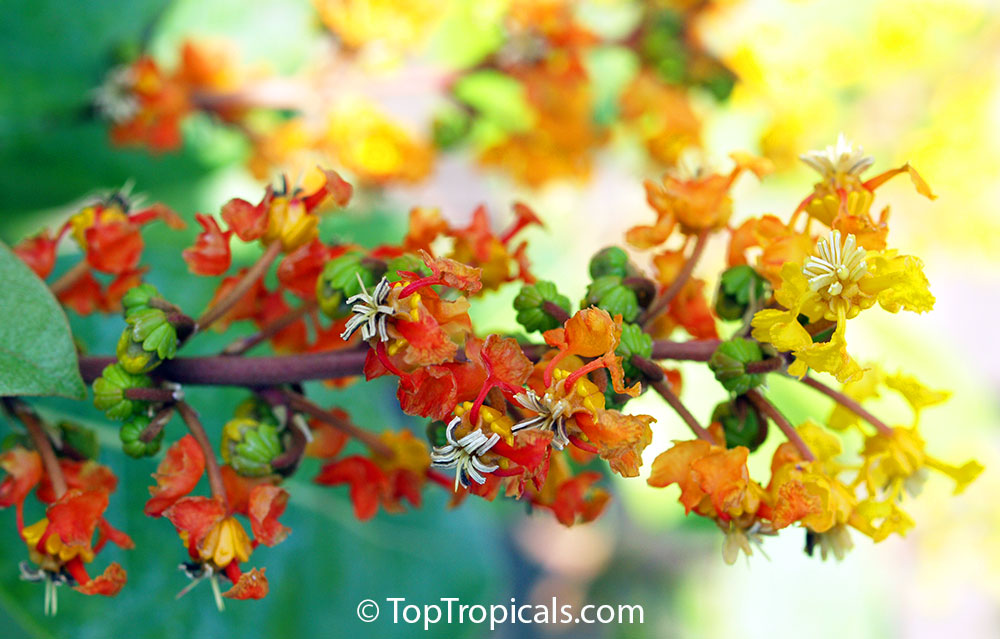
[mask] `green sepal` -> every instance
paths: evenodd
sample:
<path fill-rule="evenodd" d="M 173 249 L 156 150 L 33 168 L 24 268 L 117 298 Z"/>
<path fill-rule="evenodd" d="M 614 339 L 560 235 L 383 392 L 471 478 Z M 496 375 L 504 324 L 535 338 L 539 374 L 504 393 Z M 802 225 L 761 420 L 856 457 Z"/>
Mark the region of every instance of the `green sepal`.
<path fill-rule="evenodd" d="M 135 309 L 144 308 L 148 307 L 151 299 L 155 297 L 159 297 L 159 293 L 157 289 L 153 284 L 145 283 L 134 287 L 127 292 L 122 298 L 121 302 L 123 309 L 123 313 L 127 315 L 131 311 Z"/>
<path fill-rule="evenodd" d="M 357 251 L 352 251 L 328 261 L 316 283 L 317 298 L 321 311 L 332 319 L 340 319 L 350 314 L 350 308 L 345 301 L 362 291 L 358 276 L 370 293 L 382 275 L 363 264 L 364 254 Z"/>
<path fill-rule="evenodd" d="M 605 276 L 612 275 L 618 276 L 624 278 L 633 274 L 634 269 L 631 267 L 627 253 L 622 249 L 615 246 L 603 248 L 593 256 L 589 263 L 589 272 L 592 279 L 597 279 Z"/>
<path fill-rule="evenodd" d="M 280 426 L 280 422 L 274 413 L 270 404 L 257 396 L 255 395 L 244 400 L 238 404 L 234 410 L 234 418 L 245 418 L 272 425 L 276 427 Z"/>
<path fill-rule="evenodd" d="M 162 359 L 155 350 L 149 351 L 144 349 L 142 343 L 133 340 L 130 327 L 126 327 L 119 339 L 116 350 L 116 355 L 119 363 L 126 372 L 137 375 L 147 373 L 154 369 L 161 363 Z"/>
<path fill-rule="evenodd" d="M 124 452 L 131 457 L 138 458 L 153 456 L 160 450 L 164 437 L 165 431 L 161 430 L 153 440 L 149 442 L 141 441 L 140 436 L 150 423 L 151 419 L 144 415 L 136 415 L 122 425 L 119 431 L 120 438 Z"/>
<path fill-rule="evenodd" d="M 750 402 L 741 397 L 732 402 L 723 402 L 717 405 L 712 414 L 712 422 L 718 422 L 722 425 L 725 436 L 727 449 L 739 446 L 745 446 L 752 452 L 758 448 L 765 440 L 767 435 L 767 422 Z"/>
<path fill-rule="evenodd" d="M 615 275 L 607 275 L 593 280 L 587 290 L 587 294 L 582 306 L 593 305 L 603 309 L 613 316 L 621 315 L 624 322 L 632 322 L 637 318 L 641 310 L 636 292 L 623 284 L 622 277 Z"/>
<path fill-rule="evenodd" d="M 757 341 L 737 337 L 720 344 L 709 361 L 709 366 L 718 381 L 728 390 L 739 395 L 763 383 L 765 377 L 765 373 L 747 374 L 746 369 L 746 364 L 761 360 L 765 357 Z"/>
<path fill-rule="evenodd" d="M 149 377 L 141 374 L 133 374 L 120 364 L 113 364 L 108 366 L 103 370 L 102 375 L 93 382 L 94 402 L 95 407 L 103 411 L 110 420 L 123 420 L 140 411 L 145 407 L 145 402 L 125 398 L 124 390 L 128 388 L 141 388 L 153 386 Z"/>
<path fill-rule="evenodd" d="M 652 337 L 643 331 L 641 327 L 635 324 L 623 324 L 620 343 L 615 352 L 618 355 L 622 357 L 622 367 L 626 377 L 627 386 L 629 382 L 642 378 L 642 373 L 631 362 L 632 356 L 637 355 L 648 359 L 652 356 L 653 342 Z"/>
<path fill-rule="evenodd" d="M 268 475 L 274 472 L 271 462 L 283 452 L 278 426 L 268 423 L 264 423 L 248 418 L 237 417 L 229 421 L 223 428 L 221 451 L 223 459 L 240 475 L 250 477 L 259 477 Z"/>
<path fill-rule="evenodd" d="M 432 274 L 430 270 L 422 260 L 415 255 L 408 253 L 396 257 L 388 261 L 385 276 L 389 282 L 396 282 L 401 280 L 400 271 L 416 273 L 422 277 L 430 276 Z"/>
<path fill-rule="evenodd" d="M 770 296 L 770 285 L 768 281 L 751 267 L 747 265 L 739 265 L 727 269 L 721 276 L 716 298 L 715 310 L 720 318 L 731 321 L 743 319 L 751 305 L 758 305 Z"/>
<path fill-rule="evenodd" d="M 426 433 L 427 439 L 432 447 L 443 447 L 447 445 L 446 433 L 447 425 L 442 421 L 430 421 L 426 428 Z"/>
<path fill-rule="evenodd" d="M 523 286 L 513 302 L 513 306 L 517 313 L 516 319 L 529 333 L 535 331 L 542 332 L 560 327 L 562 323 L 557 319 L 544 310 L 544 302 L 552 302 L 568 314 L 571 314 L 569 298 L 559 293 L 555 284 L 548 281 L 539 281 L 533 284 Z"/>

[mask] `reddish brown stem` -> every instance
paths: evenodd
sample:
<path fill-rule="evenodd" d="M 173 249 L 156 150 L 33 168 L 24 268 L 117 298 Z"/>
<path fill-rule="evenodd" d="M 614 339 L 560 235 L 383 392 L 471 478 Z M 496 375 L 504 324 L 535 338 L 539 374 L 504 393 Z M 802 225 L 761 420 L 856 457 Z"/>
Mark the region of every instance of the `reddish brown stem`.
<path fill-rule="evenodd" d="M 698 437 L 712 444 L 716 444 L 715 439 L 708 430 L 701 426 L 695 418 L 672 390 L 669 384 L 664 378 L 659 381 L 651 383 L 651 387 L 658 392 Z"/>
<path fill-rule="evenodd" d="M 157 413 L 146 427 L 140 434 L 138 439 L 145 443 L 149 443 L 155 440 L 172 417 L 175 411 L 174 406 L 166 406 Z"/>
<path fill-rule="evenodd" d="M 142 401 L 153 403 L 164 403 L 173 402 L 181 397 L 181 393 L 178 391 L 161 388 L 130 387 L 123 390 L 123 395 L 126 399 Z"/>
<path fill-rule="evenodd" d="M 695 267 L 703 254 L 709 235 L 709 230 L 705 229 L 699 234 L 693 250 L 678 275 L 665 292 L 650 305 L 637 321 L 644 328 L 648 328 L 661 314 L 667 310 L 671 302 L 681 291 L 689 279 Z"/>
<path fill-rule="evenodd" d="M 542 304 L 542 310 L 551 317 L 557 321 L 561 325 L 570 319 L 570 315 L 564 309 L 554 302 L 545 299 Z"/>
<path fill-rule="evenodd" d="M 202 449 L 205 459 L 207 472 L 213 497 L 221 501 L 228 511 L 228 500 L 219 464 L 210 441 L 196 411 L 184 401 L 176 403 L 176 408 L 191 434 Z"/>
<path fill-rule="evenodd" d="M 245 274 L 227 294 L 214 305 L 205 311 L 197 321 L 197 331 L 204 331 L 229 311 L 233 306 L 237 304 L 256 282 L 266 274 L 271 265 L 281 252 L 282 248 L 280 241 L 273 241 L 267 248 L 264 253 L 248 270 Z"/>
<path fill-rule="evenodd" d="M 757 409 L 760 413 L 764 415 L 774 422 L 785 435 L 790 442 L 794 445 L 806 461 L 814 461 L 815 457 L 806 444 L 801 438 L 790 422 L 781 414 L 779 410 L 764 397 L 757 389 L 752 389 L 746 393 L 746 396 Z"/>
<path fill-rule="evenodd" d="M 234 357 L 230 356 L 180 357 L 165 361 L 156 369 L 156 376 L 161 379 L 192 385 L 267 387 L 299 382 L 340 378 L 361 375 L 369 348 L 365 348 L 269 357 Z M 719 340 L 696 340 L 685 342 L 662 340 L 654 342 L 652 359 L 707 361 L 718 346 Z M 105 367 L 117 361 L 112 356 L 85 356 L 80 358 L 80 371 L 85 382 L 90 383 L 99 377 Z M 523 351 L 530 360 L 537 361 L 551 348 L 545 345 L 523 345 Z"/>
<path fill-rule="evenodd" d="M 31 409 L 23 403 L 13 398 L 5 398 L 4 402 L 6 406 L 24 425 L 35 449 L 40 456 L 46 473 L 52 485 L 56 498 L 61 498 L 67 491 L 67 484 L 61 468 L 52 446 L 39 419 Z"/>
<path fill-rule="evenodd" d="M 281 389 L 280 393 L 290 408 L 315 418 L 358 440 L 367 446 L 378 455 L 389 458 L 393 457 L 393 451 L 374 434 L 360 428 L 349 421 L 315 404 L 301 394 Z"/>
<path fill-rule="evenodd" d="M 74 265 L 49 286 L 53 295 L 57 297 L 73 286 L 75 283 L 89 271 L 90 267 L 85 257 Z"/>
<path fill-rule="evenodd" d="M 748 374 L 757 374 L 778 371 L 785 365 L 785 361 L 783 357 L 777 356 L 779 357 L 771 357 L 763 360 L 751 362 L 746 365 L 745 369 Z"/>
<path fill-rule="evenodd" d="M 310 300 L 269 323 L 253 334 L 236 340 L 224 349 L 221 354 L 226 355 L 241 355 L 262 342 L 270 338 L 317 308 L 317 301 Z"/>
<path fill-rule="evenodd" d="M 807 376 L 799 380 L 804 384 L 824 394 L 854 413 L 859 417 L 873 426 L 883 435 L 891 435 L 893 431 L 890 427 L 864 408 L 860 403 L 843 393 L 832 388 L 813 378 Z"/>

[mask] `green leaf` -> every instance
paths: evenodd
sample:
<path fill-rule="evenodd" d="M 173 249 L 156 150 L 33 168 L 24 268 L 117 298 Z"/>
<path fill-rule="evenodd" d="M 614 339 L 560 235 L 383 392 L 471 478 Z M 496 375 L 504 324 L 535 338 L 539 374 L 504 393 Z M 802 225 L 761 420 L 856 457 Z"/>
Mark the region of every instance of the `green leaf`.
<path fill-rule="evenodd" d="M 0 242 L 0 305 L 3 312 L 0 325 L 0 396 L 28 395 L 33 396 L 57 395 L 77 399 L 84 399 L 87 393 L 79 371 L 78 359 L 66 316 L 46 285 L 4 244 Z"/>

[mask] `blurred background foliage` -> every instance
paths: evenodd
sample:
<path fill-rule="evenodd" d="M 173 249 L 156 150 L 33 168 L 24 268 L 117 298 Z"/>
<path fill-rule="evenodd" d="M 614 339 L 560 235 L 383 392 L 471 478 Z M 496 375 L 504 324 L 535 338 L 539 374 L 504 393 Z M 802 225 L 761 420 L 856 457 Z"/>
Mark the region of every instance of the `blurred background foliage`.
<path fill-rule="evenodd" d="M 116 600 L 64 595 L 57 619 L 42 618 L 41 590 L 19 580 L 15 566 L 25 555 L 13 525 L 0 526 L 0 623 L 8 637 L 338 636 L 347 634 L 412 635 L 417 629 L 385 620 L 365 627 L 355 617 L 357 601 L 397 596 L 425 604 L 449 595 L 470 603 L 546 600 L 642 604 L 645 626 L 505 627 L 496 636 L 781 637 L 808 631 L 811 637 L 938 637 L 945 631 L 973 638 L 1000 635 L 1000 514 L 993 497 L 1000 488 L 996 390 L 1000 380 L 1000 348 L 991 319 L 1000 313 L 997 198 L 1000 194 L 1000 17 L 990 1 L 881 0 L 866 2 L 749 0 L 726 3 L 702 25 L 703 36 L 742 78 L 728 104 L 699 100 L 709 159 L 743 147 L 774 158 L 780 171 L 761 186 L 748 179 L 737 185 L 735 218 L 765 212 L 786 215 L 809 189 L 813 177 L 793 160 L 799 152 L 831 143 L 840 129 L 863 144 L 883 168 L 911 159 L 941 197 L 924 203 L 899 182 L 881 191 L 893 205 L 893 244 L 924 257 L 939 307 L 930 317 L 874 316 L 851 333 L 853 349 L 893 371 L 904 367 L 931 386 L 956 391 L 950 404 L 927 413 L 922 431 L 942 457 L 975 454 L 988 469 L 961 499 L 947 499 L 947 481 L 932 480 L 912 513 L 918 525 L 906 540 L 892 539 L 876 547 L 855 534 L 856 549 L 841 565 L 803 556 L 801 539 L 784 534 L 745 566 L 726 567 L 719 558 L 720 536 L 701 522 L 685 519 L 672 491 L 649 490 L 641 480 L 612 482 L 617 497 L 610 512 L 594 525 L 563 530 L 546 515 L 527 516 L 517 504 L 471 500 L 453 512 L 445 508 L 446 495 L 430 490 L 420 511 L 357 523 L 345 490 L 311 486 L 309 465 L 290 483 L 289 540 L 260 554 L 273 585 L 264 602 L 234 602 L 219 615 L 204 584 L 180 600 L 179 546 L 170 525 L 141 515 L 155 461 L 127 459 L 119 450 L 115 429 L 88 405 L 56 400 L 38 403 L 46 416 L 67 416 L 97 428 L 105 445 L 100 458 L 122 479 L 108 515 L 137 541 L 135 552 L 109 551 L 129 572 L 129 584 Z M 117 1 L 8 0 L 0 27 L 0 239 L 11 244 L 41 226 L 63 220 L 81 199 L 132 181 L 148 201 L 163 201 L 192 221 L 194 211 L 215 212 L 230 197 L 258 198 L 262 188 L 243 168 L 250 148 L 240 136 L 197 117 L 185 123 L 185 145 L 179 153 L 158 155 L 113 147 L 88 104 L 109 68 L 145 49 L 168 61 L 185 36 L 202 35 L 232 39 L 246 59 L 278 72 L 293 72 L 315 53 L 322 29 L 308 0 Z M 440 160 L 430 181 L 358 198 L 345 213 L 324 218 L 322 238 L 344 236 L 368 246 L 401 238 L 409 205 L 434 205 L 461 222 L 480 201 L 505 220 L 511 201 L 522 198 L 540 212 L 549 229 L 529 233 L 537 273 L 577 299 L 584 293 L 587 257 L 633 223 L 649 218 L 640 182 L 657 173 L 624 143 L 603 152 L 588 184 L 555 183 L 534 192 L 476 168 L 461 154 Z M 195 313 L 209 301 L 215 281 L 188 276 L 180 254 L 195 232 L 147 231 L 149 280 Z M 428 53 L 445 65 L 465 65 L 489 45 L 497 2 L 453 1 Z M 399 413 L 390 382 L 382 380 L 333 392 L 318 385 L 311 391 L 324 401 L 350 407 L 355 422 L 377 428 L 423 428 Z M 95 316 L 70 318 L 80 346 L 92 353 L 111 352 L 121 325 Z M 705 369 L 685 365 L 685 398 L 697 416 L 707 416 L 722 393 Z M 235 389 L 194 389 L 188 394 L 208 425 L 221 425 L 242 393 Z M 685 429 L 660 403 L 646 396 L 631 406 L 659 418 L 646 464 Z M 777 379 L 772 388 L 793 420 L 826 415 L 828 404 Z M 473 316 L 482 332 L 512 327 L 511 291 L 500 291 L 478 304 Z M 465 88 L 512 128 L 518 126 L 518 104 L 496 83 Z M 610 106 L 630 67 L 612 51 L 591 62 Z M 428 636 L 481 636 L 482 627 L 437 627 Z M 716 270 L 725 246 L 718 242 L 700 268 L 704 277 Z M 211 334 L 193 345 L 203 353 L 220 349 L 230 339 Z M 905 419 L 905 408 L 888 399 L 875 405 L 885 416 Z M 750 469 L 765 475 L 771 440 Z M 250 264 L 254 248 L 235 258 Z"/>

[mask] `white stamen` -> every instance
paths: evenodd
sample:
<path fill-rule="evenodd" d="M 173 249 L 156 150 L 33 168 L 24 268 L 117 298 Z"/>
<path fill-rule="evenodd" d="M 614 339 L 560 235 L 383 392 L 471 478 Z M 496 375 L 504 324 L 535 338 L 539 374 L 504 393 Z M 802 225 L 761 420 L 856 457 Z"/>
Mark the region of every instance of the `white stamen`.
<path fill-rule="evenodd" d="M 561 451 L 569 442 L 568 436 L 565 429 L 565 412 L 568 408 L 564 398 L 555 402 L 549 392 L 540 398 L 533 390 L 529 389 L 525 392 L 516 394 L 513 398 L 525 408 L 539 414 L 514 425 L 510 431 L 515 432 L 531 429 L 553 432 L 552 446 Z"/>
<path fill-rule="evenodd" d="M 363 291 L 347 299 L 347 304 L 353 304 L 352 311 L 353 315 L 347 323 L 341 337 L 346 342 L 360 327 L 363 340 L 369 340 L 377 336 L 381 342 L 385 342 L 389 340 L 386 323 L 388 318 L 396 314 L 396 308 L 385 304 L 392 287 L 384 276 L 370 295 L 359 274 L 355 274 Z"/>
<path fill-rule="evenodd" d="M 811 289 L 834 298 L 847 291 L 851 296 L 858 291 L 853 285 L 867 274 L 867 268 L 865 260 L 866 252 L 864 248 L 858 247 L 855 236 L 850 233 L 842 243 L 840 230 L 833 230 L 828 238 L 819 241 L 813 255 L 807 259 L 803 267 L 803 273 L 808 280 Z"/>
<path fill-rule="evenodd" d="M 835 182 L 839 176 L 845 176 L 858 177 L 874 163 L 874 157 L 864 155 L 863 148 L 859 145 L 856 149 L 841 133 L 838 137 L 836 144 L 827 147 L 823 150 L 811 151 L 800 156 L 801 160 L 821 174 L 826 181 Z"/>
<path fill-rule="evenodd" d="M 457 492 L 459 485 L 468 488 L 470 479 L 482 485 L 486 480 L 484 475 L 497 470 L 499 466 L 484 463 L 479 457 L 491 449 L 500 439 L 500 435 L 494 433 L 487 437 L 481 430 L 476 429 L 456 441 L 454 437 L 454 430 L 462 421 L 460 417 L 455 417 L 446 428 L 447 445 L 432 448 L 431 455 L 432 465 L 438 468 L 456 468 L 455 488 Z"/>

